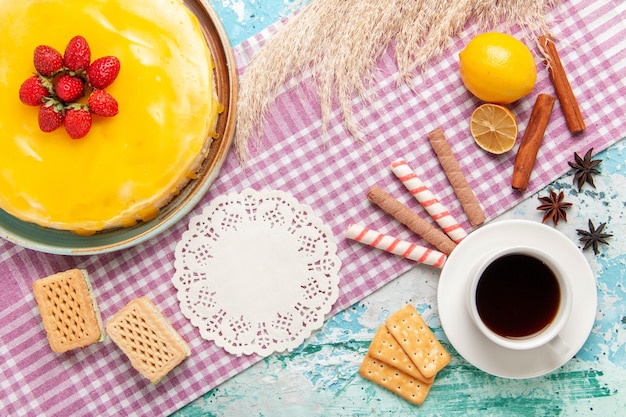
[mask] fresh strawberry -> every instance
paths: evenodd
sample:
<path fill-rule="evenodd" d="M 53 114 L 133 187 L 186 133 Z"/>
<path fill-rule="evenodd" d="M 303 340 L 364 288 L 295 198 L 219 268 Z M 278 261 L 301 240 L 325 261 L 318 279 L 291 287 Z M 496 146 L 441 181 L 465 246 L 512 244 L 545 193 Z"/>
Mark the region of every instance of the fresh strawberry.
<path fill-rule="evenodd" d="M 73 102 L 83 96 L 84 92 L 84 83 L 82 79 L 78 77 L 65 74 L 60 77 L 57 81 L 56 86 L 56 93 L 59 99 L 68 103 Z"/>
<path fill-rule="evenodd" d="M 90 64 L 91 58 L 91 52 L 88 44 L 85 38 L 79 35 L 72 38 L 66 47 L 63 58 L 65 66 L 71 71 L 78 72 L 86 70 Z"/>
<path fill-rule="evenodd" d="M 110 117 L 115 116 L 118 112 L 118 104 L 115 98 L 105 91 L 103 90 L 94 90 L 91 94 L 88 101 L 88 106 L 90 110 L 94 115 L 106 117 Z"/>
<path fill-rule="evenodd" d="M 36 71 L 40 74 L 45 76 L 49 76 L 60 70 L 63 66 L 63 56 L 55 49 L 46 45 L 40 45 L 35 48 L 33 60 Z"/>
<path fill-rule="evenodd" d="M 120 60 L 114 56 L 106 56 L 97 59 L 88 67 L 86 72 L 88 80 L 92 87 L 96 89 L 103 89 L 109 86 L 115 80 L 119 73 L 120 69 Z"/>
<path fill-rule="evenodd" d="M 67 132 L 72 139 L 78 139 L 84 137 L 90 130 L 92 122 L 92 116 L 88 109 L 84 106 L 78 104 L 74 104 L 69 106 L 66 110 L 64 121 L 63 123 Z"/>
<path fill-rule="evenodd" d="M 40 129 L 44 132 L 51 132 L 63 125 L 64 118 L 63 113 L 63 106 L 57 101 L 53 100 L 49 100 L 39 108 L 38 121 Z"/>
<path fill-rule="evenodd" d="M 44 98 L 49 96 L 49 92 L 43 84 L 40 76 L 34 75 L 23 82 L 20 88 L 19 93 L 20 100 L 25 104 L 33 106 L 41 105 Z"/>

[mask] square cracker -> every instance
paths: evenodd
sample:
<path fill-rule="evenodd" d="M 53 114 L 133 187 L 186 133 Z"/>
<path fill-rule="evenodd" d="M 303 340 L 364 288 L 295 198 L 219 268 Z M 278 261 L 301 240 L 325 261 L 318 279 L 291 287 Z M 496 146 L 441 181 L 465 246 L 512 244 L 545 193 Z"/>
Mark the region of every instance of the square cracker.
<path fill-rule="evenodd" d="M 368 355 L 373 358 L 383 362 L 396 368 L 414 378 L 425 383 L 432 383 L 435 376 L 427 378 L 420 372 L 412 361 L 393 336 L 385 325 L 381 325 L 378 329 L 369 347 Z"/>
<path fill-rule="evenodd" d="M 449 363 L 450 359 L 450 355 L 437 339 L 429 327 L 411 304 L 407 305 L 390 316 L 385 323 L 390 332 L 418 369 L 425 377 L 432 377 Z"/>
<path fill-rule="evenodd" d="M 423 403 L 432 385 L 418 380 L 392 366 L 373 358 L 368 353 L 365 357 L 359 370 L 359 374 L 363 377 L 393 392 L 411 403 L 419 405 Z"/>

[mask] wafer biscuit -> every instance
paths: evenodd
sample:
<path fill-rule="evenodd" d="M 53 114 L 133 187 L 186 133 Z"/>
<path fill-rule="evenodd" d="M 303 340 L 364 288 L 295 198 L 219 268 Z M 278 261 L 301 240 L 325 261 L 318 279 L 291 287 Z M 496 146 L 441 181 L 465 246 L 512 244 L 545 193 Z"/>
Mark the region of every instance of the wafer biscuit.
<path fill-rule="evenodd" d="M 438 128 L 428 134 L 428 138 L 433 149 L 456 195 L 472 226 L 477 226 L 485 222 L 486 217 L 459 164 L 446 138 L 442 129 Z"/>
<path fill-rule="evenodd" d="M 356 241 L 399 256 L 421 263 L 439 268 L 441 268 L 447 259 L 447 255 L 435 250 L 387 235 L 359 224 L 350 224 L 348 228 L 345 232 L 345 236 Z"/>
<path fill-rule="evenodd" d="M 371 357 L 394 367 L 412 377 L 424 383 L 432 383 L 435 376 L 427 378 L 418 370 L 416 366 L 409 357 L 389 331 L 385 325 L 381 325 L 378 329 L 369 347 L 368 353 Z"/>
<path fill-rule="evenodd" d="M 51 349 L 59 353 L 90 345 L 104 339 L 104 333 L 99 312 L 86 271 L 72 269 L 42 278 L 35 281 L 32 286 L 34 294 Z"/>
<path fill-rule="evenodd" d="M 418 380 L 390 365 L 366 355 L 359 370 L 360 375 L 365 378 L 395 393 L 410 402 L 419 405 L 423 403 L 429 392 L 432 384 L 423 382 Z"/>
<path fill-rule="evenodd" d="M 367 194 L 368 200 L 375 204 L 398 221 L 406 226 L 412 231 L 421 237 L 440 251 L 446 254 L 450 254 L 457 245 L 448 236 L 415 213 L 407 206 L 397 200 L 377 185 L 373 185 L 369 190 Z"/>
<path fill-rule="evenodd" d="M 407 189 L 430 215 L 447 235 L 457 244 L 468 235 L 463 228 L 461 224 L 457 221 L 441 202 L 430 190 L 427 186 L 408 165 L 407 161 L 402 158 L 397 158 L 391 165 L 392 172 L 397 176 Z"/>
<path fill-rule="evenodd" d="M 130 360 L 132 366 L 151 382 L 156 383 L 191 354 L 187 343 L 180 337 L 167 320 L 147 297 L 140 297 L 131 301 L 108 321 L 106 327 L 107 332 L 113 341 L 117 344 Z"/>
<path fill-rule="evenodd" d="M 390 316 L 385 323 L 390 332 L 418 369 L 426 378 L 432 377 L 440 370 L 448 364 L 450 360 L 449 354 L 435 336 L 429 327 L 411 304 L 407 305 Z"/>

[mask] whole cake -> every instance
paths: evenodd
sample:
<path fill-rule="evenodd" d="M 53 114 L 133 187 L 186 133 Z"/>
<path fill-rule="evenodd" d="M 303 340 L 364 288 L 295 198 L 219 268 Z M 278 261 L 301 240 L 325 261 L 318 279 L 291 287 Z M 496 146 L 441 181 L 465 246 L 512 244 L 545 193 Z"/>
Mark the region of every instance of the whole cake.
<path fill-rule="evenodd" d="M 153 218 L 194 175 L 202 163 L 215 136 L 216 119 L 221 107 L 217 100 L 213 71 L 214 64 L 199 23 L 196 18 L 180 0 L 0 0 L 0 208 L 21 220 L 45 227 L 67 230 L 80 234 L 89 234 L 109 228 L 126 227 Z M 78 34 L 89 42 L 92 59 L 114 55 L 120 62 L 119 76 L 105 90 L 118 101 L 119 110 L 114 117 L 93 117 L 90 131 L 81 139 L 72 139 L 63 128 L 43 133 L 38 124 L 38 107 L 25 105 L 20 100 L 20 85 L 35 72 L 33 52 L 38 45 L 49 45 L 62 53 L 70 40 Z"/>

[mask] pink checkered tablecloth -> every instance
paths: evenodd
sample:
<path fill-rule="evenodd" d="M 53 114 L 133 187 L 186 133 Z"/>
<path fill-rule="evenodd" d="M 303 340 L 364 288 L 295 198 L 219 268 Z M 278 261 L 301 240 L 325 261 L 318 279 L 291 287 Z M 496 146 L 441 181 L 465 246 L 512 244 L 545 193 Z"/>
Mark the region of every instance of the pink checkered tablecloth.
<path fill-rule="evenodd" d="M 350 221 L 358 221 L 387 233 L 422 244 L 418 238 L 366 201 L 365 194 L 370 185 L 377 184 L 420 213 L 421 209 L 388 168 L 392 160 L 402 156 L 469 231 L 469 224 L 426 139 L 427 132 L 442 126 L 469 181 L 490 220 L 565 173 L 575 151 L 581 153 L 592 147 L 597 152 L 620 140 L 626 131 L 626 2 L 603 0 L 567 0 L 553 12 L 553 35 L 589 128 L 577 138 L 569 135 L 557 101 L 527 193 L 513 192 L 510 183 L 515 151 L 499 157 L 488 155 L 476 147 L 468 132 L 468 118 L 478 102 L 466 92 L 458 76 L 457 53 L 475 32 L 470 25 L 461 38 L 417 80 L 417 92 L 396 84 L 393 54 L 390 50 L 378 64 L 376 93 L 379 97 L 370 106 L 355 102 L 356 115 L 368 137 L 365 143 L 358 143 L 342 128 L 340 111 L 333 113 L 327 142 L 322 142 L 319 103 L 304 83 L 281 94 L 264 126 L 264 134 L 246 170 L 241 169 L 232 151 L 216 184 L 191 214 L 159 237 L 131 249 L 99 256 L 72 257 L 39 253 L 2 241 L 0 247 L 0 415 L 17 416 L 124 415 L 167 415 L 258 361 L 257 357 L 234 357 L 204 339 L 180 313 L 171 279 L 173 274 L 174 248 L 186 228 L 189 217 L 198 213 L 215 196 L 249 187 L 256 189 L 278 189 L 289 193 L 312 208 L 332 229 L 338 242 L 338 251 L 343 263 L 339 296 L 333 314 L 352 305 L 415 265 L 410 262 L 343 239 L 343 232 Z M 190 344 L 192 356 L 154 387 L 136 373 L 110 340 L 65 354 L 54 354 L 49 348 L 31 290 L 32 280 L 76 266 L 89 271 L 105 321 L 134 297 L 148 295 Z M 537 93 L 554 91 L 544 69 L 532 94 L 513 107 L 523 132 Z M 242 71 L 251 56 L 276 29 L 280 23 L 235 48 L 238 65 Z"/>

